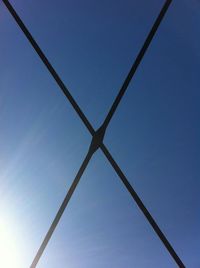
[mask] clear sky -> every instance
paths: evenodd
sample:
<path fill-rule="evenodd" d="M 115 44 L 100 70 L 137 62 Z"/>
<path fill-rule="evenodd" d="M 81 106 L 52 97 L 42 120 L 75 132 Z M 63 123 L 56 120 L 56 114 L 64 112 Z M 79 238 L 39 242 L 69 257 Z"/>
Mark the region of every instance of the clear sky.
<path fill-rule="evenodd" d="M 174 0 L 107 131 L 105 138 L 105 143 L 187 267 L 200 268 L 200 105 L 200 26 L 200 2 L 196 0 Z M 66 193 L 87 151 L 91 138 L 87 131 L 42 63 L 2 3 L 0 1 L 0 268 L 28 268 Z M 95 128 L 99 127 L 110 107 L 164 1 L 158 0 L 124 0 L 96 1 L 88 0 L 50 1 L 12 0 L 11 2 L 40 45 Z M 54 234 L 37 268 L 133 268 L 167 268 L 176 266 L 168 253 L 122 184 L 102 153 L 98 151 L 93 157 Z"/>

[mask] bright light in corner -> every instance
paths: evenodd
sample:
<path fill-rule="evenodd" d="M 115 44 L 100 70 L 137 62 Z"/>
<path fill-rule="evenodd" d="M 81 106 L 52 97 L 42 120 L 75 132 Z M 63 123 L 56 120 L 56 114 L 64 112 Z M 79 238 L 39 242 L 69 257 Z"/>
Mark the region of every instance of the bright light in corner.
<path fill-rule="evenodd" d="M 14 232 L 9 224 L 8 224 L 1 219 L 0 220 L 0 267 L 3 268 L 21 268 L 21 256 L 19 241 L 17 241 L 16 237 L 14 234 Z"/>

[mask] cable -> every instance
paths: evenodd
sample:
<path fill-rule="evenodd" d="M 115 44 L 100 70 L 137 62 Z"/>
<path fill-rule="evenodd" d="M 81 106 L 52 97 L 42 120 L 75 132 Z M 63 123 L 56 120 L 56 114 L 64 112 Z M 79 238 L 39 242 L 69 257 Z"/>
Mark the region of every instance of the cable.
<path fill-rule="evenodd" d="M 90 150 L 89 150 L 83 162 L 82 163 L 80 168 L 75 178 L 62 203 L 48 231 L 39 249 L 30 267 L 31 268 L 35 268 L 43 253 L 54 231 L 60 219 L 72 196 L 72 195 L 76 188 L 82 176 L 82 175 L 86 168 L 93 154 L 94 153 Z"/>
<path fill-rule="evenodd" d="M 180 259 L 162 232 L 144 205 L 135 191 L 132 187 L 123 173 L 103 143 L 103 138 L 107 127 L 132 78 L 148 47 L 162 19 L 168 8 L 171 1 L 167 1 L 161 11 L 150 33 L 137 58 L 122 87 L 111 108 L 111 109 L 102 126 L 95 132 L 92 126 L 60 78 L 28 30 L 9 2 L 6 0 L 2 0 L 31 44 L 47 68 L 50 72 L 61 89 L 87 128 L 93 137 L 90 148 L 66 196 L 50 228 L 46 235 L 44 240 L 41 245 L 31 266 L 31 268 L 35 268 L 55 229 L 76 187 L 82 175 L 94 152 L 100 147 L 103 152 L 115 170 L 129 192 L 132 196 L 143 213 L 172 256 L 176 262 L 181 268 L 185 267 Z"/>
<path fill-rule="evenodd" d="M 40 247 L 30 267 L 31 268 L 35 268 L 41 257 L 58 223 L 72 196 L 72 195 L 76 188 L 88 164 L 91 158 L 96 151 L 99 147 L 102 142 L 104 134 L 104 133 L 101 128 L 100 129 L 96 131 L 93 137 L 87 154 L 83 162 L 82 163 L 80 168 L 73 182 L 64 199 L 52 223 Z"/>
<path fill-rule="evenodd" d="M 180 268 L 185 268 L 184 264 L 183 263 L 169 242 L 164 234 L 161 230 L 158 225 L 149 212 L 131 185 L 122 171 L 111 155 L 103 143 L 101 146 L 101 148 L 104 153 L 104 154 L 116 172 L 126 188 L 131 195 L 146 218 L 152 227 L 163 243 L 168 251 L 171 255 L 177 264 Z"/>
<path fill-rule="evenodd" d="M 6 0 L 2 0 L 13 17 L 25 35 L 40 58 L 51 74 L 56 82 L 75 110 L 91 134 L 92 135 L 94 134 L 94 130 L 90 123 L 84 114 L 79 106 L 74 99 L 65 85 L 51 64 L 41 49 L 36 42 L 33 37 L 16 12 L 10 3 Z"/>
<path fill-rule="evenodd" d="M 111 107 L 103 123 L 106 129 L 115 112 L 118 106 L 128 87 L 134 75 L 144 56 L 156 32 L 170 5 L 172 1 L 173 0 L 167 0 L 161 10 L 156 20 L 147 37 L 141 49 L 126 78 L 120 90 Z"/>

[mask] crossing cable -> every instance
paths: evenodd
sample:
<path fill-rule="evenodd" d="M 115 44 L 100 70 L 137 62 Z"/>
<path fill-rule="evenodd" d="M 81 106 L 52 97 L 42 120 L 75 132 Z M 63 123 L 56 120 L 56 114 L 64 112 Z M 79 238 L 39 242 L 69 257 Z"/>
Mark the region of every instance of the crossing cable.
<path fill-rule="evenodd" d="M 50 72 L 60 87 L 63 92 L 70 102 L 89 131 L 92 135 L 94 141 L 94 137 L 98 143 L 96 143 L 97 148 L 94 150 L 96 151 L 100 147 L 124 184 L 134 199 L 157 234 L 161 239 L 171 255 L 179 267 L 185 267 L 180 259 L 177 255 L 172 247 L 153 219 L 152 217 L 141 201 L 138 196 L 117 164 L 114 160 L 104 144 L 103 143 L 103 138 L 105 131 L 105 126 L 102 126 L 96 133 L 86 117 L 83 113 L 80 108 L 71 95 L 50 63 L 35 41 L 30 33 L 13 8 L 10 3 L 6 0 L 2 0 L 24 33 Z M 51 234 L 46 244 L 47 244 L 53 232 L 47 233 Z M 75 188 L 69 196 L 69 200 Z M 90 157 L 86 165 L 87 165 L 91 157 Z M 57 220 L 57 224 L 58 222 L 61 216 Z M 62 210 L 62 214 L 65 208 Z M 30 268 L 35 267 L 34 265 Z M 82 164 L 84 168 L 85 165 Z M 67 205 L 68 201 L 66 204 Z"/>
<path fill-rule="evenodd" d="M 103 133 L 97 131 L 93 138 L 88 151 L 80 167 L 78 172 L 67 193 L 55 217 L 47 233 L 46 234 L 44 239 L 34 258 L 30 268 L 35 268 L 37 265 L 54 231 L 58 224 L 60 219 L 72 196 L 89 162 L 95 152 L 98 148 L 99 147 L 99 143 L 101 143 L 101 139 L 103 139 Z"/>
<path fill-rule="evenodd" d="M 46 235 L 30 267 L 31 268 L 35 268 L 41 257 L 52 235 L 63 213 L 69 201 L 79 182 L 83 173 L 87 166 L 93 154 L 91 150 L 89 150 L 83 162 L 82 163 L 80 168 L 70 188 L 67 193 L 67 194 L 62 203 Z"/>
<path fill-rule="evenodd" d="M 172 1 L 173 0 L 167 0 L 163 6 L 148 35 L 144 43 L 135 60 L 124 82 L 110 109 L 104 121 L 103 125 L 104 125 L 106 129 L 108 125 L 118 106 L 128 87 L 134 75 L 144 56 L 156 32 L 162 20 L 170 5 Z"/>
<path fill-rule="evenodd" d="M 118 175 L 124 185 L 133 198 L 140 209 L 154 230 L 160 239 L 163 243 L 170 254 L 174 260 L 180 268 L 185 268 L 185 267 L 182 261 L 179 257 L 166 237 L 159 227 L 155 220 L 153 218 L 148 210 L 136 192 L 133 187 L 129 182 L 124 174 L 105 146 L 106 145 L 102 144 L 101 148 L 109 162 L 110 162 L 112 166 Z"/>
<path fill-rule="evenodd" d="M 16 12 L 10 3 L 6 0 L 2 0 L 5 5 L 19 26 L 29 41 L 36 52 L 55 80 L 62 91 L 77 113 L 80 118 L 91 134 L 92 135 L 94 134 L 94 130 L 90 123 L 75 100 L 74 99 L 65 85 L 51 64 L 35 40 Z"/>

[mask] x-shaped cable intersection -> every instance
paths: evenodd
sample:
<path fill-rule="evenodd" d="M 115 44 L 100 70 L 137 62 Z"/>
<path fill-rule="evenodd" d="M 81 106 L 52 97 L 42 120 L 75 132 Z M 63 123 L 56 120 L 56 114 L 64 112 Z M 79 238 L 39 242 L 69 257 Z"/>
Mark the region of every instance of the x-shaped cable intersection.
<path fill-rule="evenodd" d="M 68 90 L 63 82 L 32 36 L 8 0 L 2 0 L 7 8 L 39 56 L 70 103 L 92 136 L 91 144 L 78 172 L 66 195 L 64 200 L 59 209 L 38 251 L 30 267 L 31 268 L 35 268 L 43 253 L 59 221 L 64 211 L 90 160 L 95 152 L 100 148 L 116 172 L 126 188 L 129 192 L 148 221 L 178 266 L 184 268 L 185 266 L 161 230 L 156 222 L 151 215 L 134 189 L 131 185 L 103 142 L 104 136 L 108 126 L 111 120 L 135 73 L 155 34 L 162 20 L 172 1 L 173 0 L 166 0 L 145 41 L 123 84 L 108 113 L 103 123 L 99 129 L 95 131 L 87 118 Z"/>

